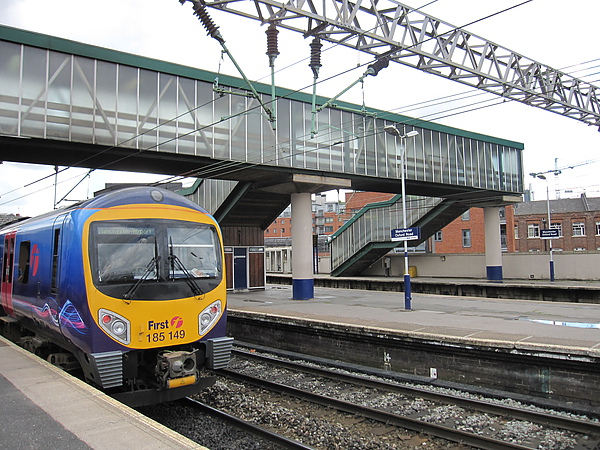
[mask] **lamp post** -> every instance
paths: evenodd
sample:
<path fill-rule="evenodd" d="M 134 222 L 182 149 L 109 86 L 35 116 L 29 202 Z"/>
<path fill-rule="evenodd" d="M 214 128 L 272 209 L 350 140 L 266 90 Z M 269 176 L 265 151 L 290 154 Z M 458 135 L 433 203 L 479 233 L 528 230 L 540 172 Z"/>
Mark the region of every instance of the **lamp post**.
<path fill-rule="evenodd" d="M 549 194 L 549 186 L 547 178 L 542 174 L 535 174 L 536 177 L 542 180 L 546 180 L 547 202 L 547 211 L 548 229 L 551 230 L 551 212 Z M 550 277 L 550 281 L 553 282 L 555 281 L 555 277 L 553 255 L 553 245 L 551 237 L 549 240 L 549 251 L 550 259 L 549 263 Z"/>
<path fill-rule="evenodd" d="M 406 139 L 412 137 L 419 135 L 418 131 L 413 130 L 404 135 L 400 134 L 399 130 L 394 125 L 388 125 L 383 128 L 385 132 L 400 139 L 401 153 L 401 188 L 402 200 L 403 222 L 403 228 L 408 228 L 407 220 L 406 205 L 405 170 Z M 409 269 L 408 250 L 408 244 L 407 240 L 404 240 L 404 284 L 405 310 L 411 310 L 411 285 Z M 402 142 L 404 139 L 404 146 L 402 146 Z"/>

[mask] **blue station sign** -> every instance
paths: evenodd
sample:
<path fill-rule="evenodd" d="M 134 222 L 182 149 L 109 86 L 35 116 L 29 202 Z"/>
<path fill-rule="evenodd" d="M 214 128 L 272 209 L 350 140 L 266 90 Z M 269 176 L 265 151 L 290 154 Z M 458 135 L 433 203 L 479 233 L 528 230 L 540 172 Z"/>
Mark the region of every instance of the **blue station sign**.
<path fill-rule="evenodd" d="M 559 238 L 559 230 L 557 229 L 543 229 L 545 230 L 540 230 L 540 238 L 543 239 L 554 239 Z"/>
<path fill-rule="evenodd" d="M 410 227 L 412 228 L 391 229 L 391 241 L 399 241 L 416 240 L 420 239 L 421 235 L 419 227 Z"/>

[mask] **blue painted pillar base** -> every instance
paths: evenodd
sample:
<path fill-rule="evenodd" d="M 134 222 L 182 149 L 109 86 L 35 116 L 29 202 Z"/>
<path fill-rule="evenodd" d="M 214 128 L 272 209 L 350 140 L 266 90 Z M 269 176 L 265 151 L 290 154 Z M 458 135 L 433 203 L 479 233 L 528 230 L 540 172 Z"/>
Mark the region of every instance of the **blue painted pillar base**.
<path fill-rule="evenodd" d="M 314 298 L 314 279 L 293 279 L 292 285 L 293 289 L 293 295 L 292 299 L 297 300 L 306 300 Z"/>
<path fill-rule="evenodd" d="M 404 278 L 404 282 L 405 304 L 405 310 L 409 311 L 412 309 L 411 305 L 412 295 L 411 282 L 410 275 L 405 273 Z"/>
<path fill-rule="evenodd" d="M 492 281 L 502 281 L 503 279 L 502 266 L 486 266 L 487 276 L 487 280 Z"/>

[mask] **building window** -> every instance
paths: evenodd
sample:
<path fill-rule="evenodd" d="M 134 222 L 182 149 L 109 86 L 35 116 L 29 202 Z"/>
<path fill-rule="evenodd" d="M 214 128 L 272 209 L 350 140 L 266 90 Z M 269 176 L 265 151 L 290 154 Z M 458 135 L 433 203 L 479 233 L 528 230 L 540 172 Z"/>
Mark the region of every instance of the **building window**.
<path fill-rule="evenodd" d="M 284 234 L 285 232 L 285 228 L 281 228 L 281 234 Z"/>
<path fill-rule="evenodd" d="M 471 233 L 470 229 L 463 229 L 462 232 L 462 246 L 466 248 L 471 247 Z"/>
<path fill-rule="evenodd" d="M 585 236 L 585 223 L 583 222 L 573 222 L 572 227 L 572 236 L 576 237 L 579 236 Z"/>
<path fill-rule="evenodd" d="M 552 222 L 550 226 L 550 229 L 554 229 L 558 230 L 558 234 L 560 238 L 561 237 L 563 236 L 562 227 L 562 223 L 560 222 Z"/>
<path fill-rule="evenodd" d="M 519 239 L 519 230 L 518 223 L 515 223 L 514 228 L 514 235 L 515 239 Z"/>
<path fill-rule="evenodd" d="M 468 210 L 462 214 L 461 218 L 463 221 L 467 221 L 470 220 L 470 210 Z"/>
<path fill-rule="evenodd" d="M 434 236 L 434 241 L 442 241 L 442 230 L 440 230 L 436 232 Z"/>
<path fill-rule="evenodd" d="M 325 226 L 324 228 L 324 232 L 327 233 L 332 233 L 333 231 L 333 226 Z"/>
<path fill-rule="evenodd" d="M 325 223 L 332 223 L 334 222 L 334 218 L 332 217 L 325 217 Z"/>
<path fill-rule="evenodd" d="M 596 235 L 599 236 L 600 234 L 600 221 L 596 221 Z"/>
<path fill-rule="evenodd" d="M 532 224 L 528 224 L 528 235 L 527 233 L 528 238 L 539 238 L 540 236 L 540 228 L 538 223 L 530 223 Z"/>

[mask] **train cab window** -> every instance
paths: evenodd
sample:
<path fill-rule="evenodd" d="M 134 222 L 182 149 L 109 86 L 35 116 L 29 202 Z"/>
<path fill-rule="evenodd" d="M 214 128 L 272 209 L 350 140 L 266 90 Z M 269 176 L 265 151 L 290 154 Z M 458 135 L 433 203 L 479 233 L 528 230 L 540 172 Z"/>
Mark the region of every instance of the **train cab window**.
<path fill-rule="evenodd" d="M 157 279 L 156 260 L 156 243 L 155 228 L 147 226 L 126 226 L 119 224 L 109 224 L 105 225 L 96 225 L 95 230 L 97 261 L 97 281 L 102 284 L 120 283 L 141 278 L 150 279 Z"/>
<path fill-rule="evenodd" d="M 221 247 L 217 229 L 213 225 L 166 219 L 122 219 L 124 220 L 93 222 L 90 229 L 89 254 L 93 283 L 104 295 L 129 300 L 163 300 L 186 297 L 208 292 L 218 286 L 222 279 Z"/>
<path fill-rule="evenodd" d="M 176 278 L 181 278 L 186 276 L 183 272 L 184 269 L 195 278 L 213 278 L 220 277 L 220 253 L 216 252 L 221 249 L 218 244 L 218 237 L 214 228 L 206 226 L 182 226 L 175 227 L 168 227 L 167 232 L 169 248 L 169 255 L 175 257 L 180 262 L 182 267 L 171 267 L 171 277 Z"/>
<path fill-rule="evenodd" d="M 24 241 L 20 243 L 19 252 L 19 256 L 18 277 L 17 281 L 24 284 L 28 283 L 30 262 L 30 247 L 31 249 L 30 241 Z"/>

